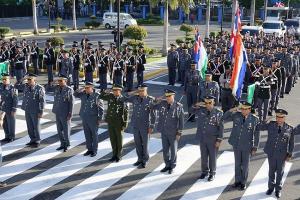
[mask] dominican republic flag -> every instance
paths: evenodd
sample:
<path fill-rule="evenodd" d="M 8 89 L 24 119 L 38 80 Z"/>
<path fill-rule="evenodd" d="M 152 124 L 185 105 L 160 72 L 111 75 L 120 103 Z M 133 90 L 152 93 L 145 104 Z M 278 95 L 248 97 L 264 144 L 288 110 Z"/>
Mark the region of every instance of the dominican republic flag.
<path fill-rule="evenodd" d="M 205 74 L 207 69 L 208 58 L 206 50 L 203 44 L 198 30 L 196 30 L 195 36 L 194 53 L 194 60 L 197 64 L 196 68 L 199 72 L 201 77 L 204 78 L 205 78 Z"/>
<path fill-rule="evenodd" d="M 232 62 L 234 58 L 234 53 L 235 39 L 238 33 L 240 33 L 241 27 L 241 21 L 240 17 L 241 13 L 240 14 L 240 9 L 237 7 L 235 14 L 234 20 L 234 24 L 231 32 L 230 43 L 230 58 Z"/>
<path fill-rule="evenodd" d="M 234 53 L 233 51 L 234 59 L 234 64 L 232 72 L 232 76 L 230 82 L 230 87 L 232 90 L 232 94 L 238 99 L 240 99 L 242 92 L 243 83 L 246 71 L 247 60 L 247 56 L 246 51 L 243 44 L 242 37 L 240 33 L 238 33 L 235 38 L 234 44 Z"/>
<path fill-rule="evenodd" d="M 280 2 L 276 2 L 274 6 L 277 7 L 284 7 L 285 6 L 284 3 Z"/>

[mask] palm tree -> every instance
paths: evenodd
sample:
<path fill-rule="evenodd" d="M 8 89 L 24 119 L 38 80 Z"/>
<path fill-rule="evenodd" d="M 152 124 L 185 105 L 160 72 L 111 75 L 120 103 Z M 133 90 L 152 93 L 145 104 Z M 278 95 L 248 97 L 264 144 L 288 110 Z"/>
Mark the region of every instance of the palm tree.
<path fill-rule="evenodd" d="M 112 12 L 113 12 L 113 4 L 115 0 L 110 0 L 109 11 Z"/>
<path fill-rule="evenodd" d="M 237 0 L 232 0 L 232 27 L 231 27 L 232 29 L 234 25 L 234 21 L 237 8 L 238 4 Z"/>
<path fill-rule="evenodd" d="M 77 26 L 76 15 L 76 0 L 73 0 L 73 5 L 72 9 L 73 15 L 73 30 L 77 30 Z"/>
<path fill-rule="evenodd" d="M 165 56 L 167 55 L 168 51 L 168 23 L 169 25 L 168 19 L 168 15 L 169 7 L 173 10 L 174 10 L 179 7 L 178 6 L 182 7 L 186 14 L 187 13 L 189 12 L 189 6 L 190 0 L 165 0 L 163 1 L 165 10 L 164 13 L 164 17 L 163 38 L 163 42 L 162 55 Z M 150 2 L 150 6 L 157 5 L 159 1 L 157 0 L 150 0 L 151 4 Z"/>
<path fill-rule="evenodd" d="M 37 18 L 36 1 L 37 0 L 32 0 L 32 4 L 33 18 L 33 22 L 34 34 L 38 34 L 39 33 L 38 29 Z"/>
<path fill-rule="evenodd" d="M 267 16 L 267 10 L 268 0 L 264 0 L 264 20 L 266 20 Z"/>
<path fill-rule="evenodd" d="M 210 5 L 211 1 L 209 0 L 207 0 L 206 6 L 207 4 L 206 8 L 207 6 L 206 11 L 206 27 L 205 31 L 206 31 L 205 37 L 208 38 L 209 38 L 209 35 L 210 31 L 209 33 L 210 21 L 210 7 L 211 3 Z"/>
<path fill-rule="evenodd" d="M 252 0 L 251 3 L 251 10 L 250 21 L 250 25 L 253 26 L 255 25 L 255 0 Z"/>

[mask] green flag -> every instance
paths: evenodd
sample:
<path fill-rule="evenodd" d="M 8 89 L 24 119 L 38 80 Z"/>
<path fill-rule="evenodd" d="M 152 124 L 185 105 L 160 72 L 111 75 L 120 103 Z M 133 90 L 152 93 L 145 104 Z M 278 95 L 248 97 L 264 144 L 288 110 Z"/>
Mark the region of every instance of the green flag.
<path fill-rule="evenodd" d="M 251 104 L 252 104 L 254 96 L 254 95 L 256 84 L 255 83 L 248 86 L 247 95 L 247 102 Z"/>

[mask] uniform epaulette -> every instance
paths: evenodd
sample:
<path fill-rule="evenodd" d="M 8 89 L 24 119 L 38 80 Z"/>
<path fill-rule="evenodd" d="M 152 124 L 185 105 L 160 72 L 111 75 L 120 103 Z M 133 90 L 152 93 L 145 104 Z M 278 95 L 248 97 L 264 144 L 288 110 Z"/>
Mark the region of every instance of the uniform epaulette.
<path fill-rule="evenodd" d="M 176 102 L 176 105 L 179 106 L 183 107 L 183 104 L 179 102 Z"/>
<path fill-rule="evenodd" d="M 147 96 L 152 100 L 155 100 L 155 97 L 151 96 Z"/>
<path fill-rule="evenodd" d="M 223 110 L 219 108 L 216 108 L 217 111 L 219 111 L 223 113 Z"/>

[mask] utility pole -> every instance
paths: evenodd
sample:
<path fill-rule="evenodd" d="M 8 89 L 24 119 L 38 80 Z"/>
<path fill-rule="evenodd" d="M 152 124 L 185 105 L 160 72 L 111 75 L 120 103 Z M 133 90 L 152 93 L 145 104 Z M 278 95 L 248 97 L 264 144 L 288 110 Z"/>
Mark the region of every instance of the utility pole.
<path fill-rule="evenodd" d="M 120 51 L 120 0 L 117 0 L 117 46 L 119 53 Z"/>

